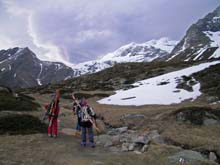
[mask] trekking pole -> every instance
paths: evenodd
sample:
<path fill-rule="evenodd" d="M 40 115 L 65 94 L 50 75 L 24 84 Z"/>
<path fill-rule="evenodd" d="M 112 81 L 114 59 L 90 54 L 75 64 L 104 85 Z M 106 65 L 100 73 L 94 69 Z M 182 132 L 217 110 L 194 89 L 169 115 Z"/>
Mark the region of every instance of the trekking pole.
<path fill-rule="evenodd" d="M 86 115 L 89 116 L 83 111 L 82 107 L 76 99 L 73 93 L 72 96 L 73 102 L 74 100 L 77 105 L 78 106 L 79 106 L 81 111 Z M 90 118 L 89 119 L 89 120 L 97 132 L 100 133 L 101 131 L 97 126 L 94 121 Z"/>

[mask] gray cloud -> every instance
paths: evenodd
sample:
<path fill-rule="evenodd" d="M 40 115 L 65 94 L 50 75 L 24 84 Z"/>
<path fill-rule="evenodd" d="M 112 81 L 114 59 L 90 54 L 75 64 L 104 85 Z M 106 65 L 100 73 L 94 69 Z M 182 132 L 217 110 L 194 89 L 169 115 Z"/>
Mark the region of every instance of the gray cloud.
<path fill-rule="evenodd" d="M 0 33 L 2 37 L 0 39 L 0 48 L 10 46 L 27 46 L 34 50 L 41 58 L 45 58 L 54 59 L 76 63 L 97 58 L 97 56 L 102 55 L 114 50 L 123 45 L 132 42 L 144 42 L 153 39 L 157 39 L 161 37 L 168 37 L 179 41 L 189 26 L 199 18 L 212 11 L 219 4 L 218 0 L 185 0 L 184 1 L 170 0 L 106 0 L 52 0 L 43 1 L 39 0 L 4 0 L 0 2 Z"/>

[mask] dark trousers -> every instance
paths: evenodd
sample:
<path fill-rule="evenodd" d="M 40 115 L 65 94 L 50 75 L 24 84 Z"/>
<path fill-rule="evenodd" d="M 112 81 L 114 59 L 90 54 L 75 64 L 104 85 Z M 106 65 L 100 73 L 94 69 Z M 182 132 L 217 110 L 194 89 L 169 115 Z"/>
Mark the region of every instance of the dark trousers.
<path fill-rule="evenodd" d="M 93 130 L 92 126 L 88 126 L 90 127 L 81 127 L 82 133 L 82 143 L 83 145 L 86 144 L 86 136 L 88 130 L 88 135 L 90 144 L 93 144 L 94 143 L 94 139 Z"/>

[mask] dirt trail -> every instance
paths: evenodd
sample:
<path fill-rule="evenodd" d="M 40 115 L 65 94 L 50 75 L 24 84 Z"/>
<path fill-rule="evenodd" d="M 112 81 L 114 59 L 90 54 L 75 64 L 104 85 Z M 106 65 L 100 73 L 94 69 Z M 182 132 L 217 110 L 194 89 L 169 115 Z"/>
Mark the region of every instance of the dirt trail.
<path fill-rule="evenodd" d="M 71 110 L 71 100 L 63 100 L 63 98 L 60 102 L 61 110 L 59 121 L 59 135 L 56 139 L 47 137 L 47 133 L 43 134 L 22 135 L 10 136 L 6 135 L 0 136 L 0 164 L 7 165 L 27 164 L 38 165 L 50 164 L 57 165 L 55 164 L 75 165 L 73 164 L 82 165 L 116 164 L 134 164 L 137 160 L 137 155 L 128 153 L 119 153 L 111 152 L 107 149 L 96 146 L 96 148 L 86 147 L 82 147 L 80 144 L 80 137 L 74 135 L 74 127 L 76 122 L 76 118 L 73 114 Z M 35 112 L 31 112 L 31 114 L 42 118 L 43 113 L 44 115 L 43 105 L 50 102 L 50 95 L 38 95 L 34 95 L 38 103 L 42 105 L 41 111 Z M 138 164 L 142 164 L 141 162 Z"/>
<path fill-rule="evenodd" d="M 136 155 L 127 156 L 130 154 L 122 153 L 116 153 L 110 152 L 102 148 L 97 147 L 95 148 L 90 148 L 89 146 L 85 147 L 80 147 L 80 138 L 75 136 L 69 136 L 64 134 L 60 134 L 60 135 L 57 139 L 47 137 L 45 134 L 37 134 L 33 135 L 29 135 L 21 136 L 22 135 L 14 136 L 0 136 L 1 145 L 0 152 L 0 164 L 14 165 L 17 164 L 25 164 L 30 165 L 28 164 L 36 165 L 56 164 L 75 165 L 73 164 L 82 165 L 88 165 L 111 164 L 134 164 L 137 160 L 131 158 Z"/>

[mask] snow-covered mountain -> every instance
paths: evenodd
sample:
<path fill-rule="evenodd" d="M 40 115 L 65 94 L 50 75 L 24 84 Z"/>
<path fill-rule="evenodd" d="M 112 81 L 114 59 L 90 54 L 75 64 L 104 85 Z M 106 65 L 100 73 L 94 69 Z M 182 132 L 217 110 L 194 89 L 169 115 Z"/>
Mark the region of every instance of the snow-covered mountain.
<path fill-rule="evenodd" d="M 108 54 L 97 60 L 81 63 L 72 67 L 72 68 L 67 66 L 62 63 L 56 62 L 42 61 L 28 48 L 18 48 L 18 47 L 6 50 L 0 50 L 0 85 L 8 86 L 14 88 L 24 88 L 31 87 L 39 85 L 44 85 L 49 83 L 53 83 L 86 74 L 93 73 L 100 71 L 113 66 L 117 63 L 134 62 L 152 61 L 159 58 L 166 56 L 172 49 L 176 43 L 175 41 L 170 41 L 166 38 L 163 38 L 159 40 L 154 40 L 141 44 L 132 43 L 124 46 L 113 52 Z"/>
<path fill-rule="evenodd" d="M 116 94 L 98 101 L 99 103 L 103 104 L 126 105 L 135 105 L 137 106 L 149 104 L 160 104 L 167 105 L 175 103 L 180 103 L 185 100 L 190 99 L 194 100 L 202 94 L 200 90 L 200 82 L 196 81 L 193 77 L 185 82 L 190 89 L 189 91 L 178 87 L 178 85 L 185 81 L 183 77 L 188 77 L 197 72 L 204 70 L 209 67 L 213 65 L 220 64 L 220 61 L 216 61 L 212 62 L 208 62 L 176 71 L 165 74 L 155 77 L 140 81 L 137 82 L 131 85 L 135 87 L 127 90 L 120 90 L 116 91 Z"/>
<path fill-rule="evenodd" d="M 220 56 L 220 5 L 217 9 L 207 15 L 202 19 L 198 20 L 198 22 L 192 25 L 187 31 L 185 36 L 184 37 L 177 45 L 173 50 L 168 58 L 168 60 L 173 60 L 192 61 L 207 59 L 215 58 L 219 58 Z"/>
<path fill-rule="evenodd" d="M 118 63 L 135 62 L 150 62 L 157 59 L 161 59 L 168 55 L 176 45 L 178 41 L 172 41 L 167 38 L 162 38 L 158 40 L 152 40 L 145 43 L 137 44 L 139 43 L 134 43 L 134 42 L 127 45 L 121 47 L 115 51 L 104 56 L 97 60 L 81 63 L 73 67 L 76 73 L 80 75 L 88 73 L 94 73 L 113 66 L 114 65 Z"/>
<path fill-rule="evenodd" d="M 14 88 L 22 88 L 31 87 L 39 85 L 51 83 L 58 82 L 65 79 L 69 77 L 73 77 L 74 75 L 72 68 L 68 67 L 61 63 L 57 62 L 51 62 L 43 61 L 39 60 L 33 52 L 28 48 L 20 48 L 16 47 L 11 49 L 5 50 L 1 50 L 0 53 L 0 85 L 2 85 Z"/>

